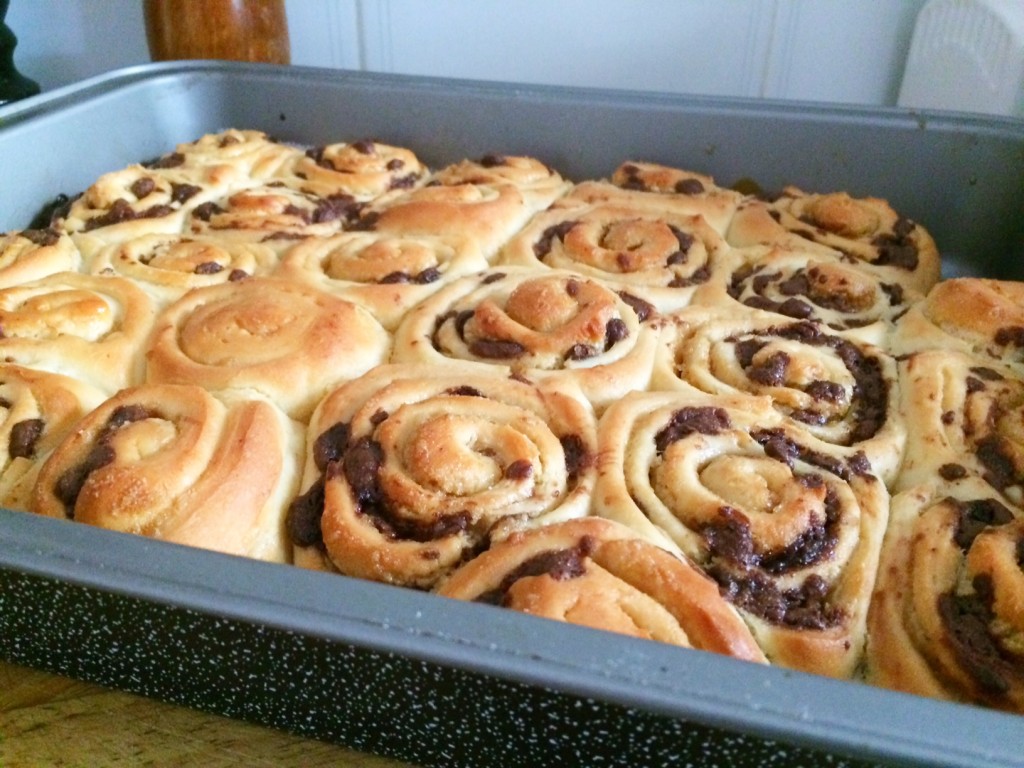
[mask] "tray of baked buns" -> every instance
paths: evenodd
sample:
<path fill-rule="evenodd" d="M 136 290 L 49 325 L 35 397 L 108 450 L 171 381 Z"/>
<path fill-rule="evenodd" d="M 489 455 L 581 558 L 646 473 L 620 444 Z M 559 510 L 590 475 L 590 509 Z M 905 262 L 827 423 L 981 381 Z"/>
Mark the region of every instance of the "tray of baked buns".
<path fill-rule="evenodd" d="M 126 69 L 0 110 L 0 391 L 3 467 L 0 477 L 0 653 L 6 659 L 428 765 L 1020 765 L 1024 721 L 1024 121 L 980 116 L 513 85 L 202 61 Z"/>

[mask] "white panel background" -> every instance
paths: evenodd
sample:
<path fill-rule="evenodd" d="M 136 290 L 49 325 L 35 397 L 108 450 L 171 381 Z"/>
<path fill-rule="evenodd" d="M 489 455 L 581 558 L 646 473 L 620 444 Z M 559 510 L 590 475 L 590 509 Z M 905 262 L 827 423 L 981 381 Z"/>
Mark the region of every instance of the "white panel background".
<path fill-rule="evenodd" d="M 721 95 L 871 104 L 895 104 L 914 22 L 923 0 L 563 0 L 286 0 L 293 64 L 483 79 Z M 20 40 L 14 56 L 19 69 L 49 89 L 112 69 L 148 61 L 140 0 L 13 0 L 6 20 Z"/>

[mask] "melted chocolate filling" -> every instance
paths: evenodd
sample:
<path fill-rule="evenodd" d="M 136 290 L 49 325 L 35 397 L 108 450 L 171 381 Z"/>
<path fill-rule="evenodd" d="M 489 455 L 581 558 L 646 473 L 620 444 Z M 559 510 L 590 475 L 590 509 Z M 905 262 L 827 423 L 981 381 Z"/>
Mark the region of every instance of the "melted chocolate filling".
<path fill-rule="evenodd" d="M 591 537 L 585 536 L 580 539 L 576 547 L 546 551 L 532 557 L 525 561 L 504 577 L 498 587 L 487 591 L 478 596 L 474 601 L 504 607 L 507 603 L 507 593 L 519 579 L 547 575 L 557 581 L 565 581 L 582 576 L 586 571 L 586 560 L 597 546 Z"/>
<path fill-rule="evenodd" d="M 658 454 L 662 455 L 671 444 L 688 436 L 695 433 L 711 435 L 716 435 L 732 426 L 727 411 L 721 408 L 711 407 L 684 407 L 674 412 L 668 424 L 655 435 L 655 442 Z"/>
<path fill-rule="evenodd" d="M 85 483 L 92 472 L 113 462 L 117 456 L 111 443 L 116 432 L 123 426 L 152 417 L 154 413 L 140 405 L 125 405 L 114 410 L 99 433 L 90 451 L 81 462 L 65 470 L 55 483 L 54 493 L 64 506 L 66 515 L 70 519 L 74 517 L 74 507 Z"/>
<path fill-rule="evenodd" d="M 871 439 L 886 423 L 889 389 L 878 358 L 864 353 L 856 344 L 833 335 L 822 333 L 816 324 L 807 322 L 767 329 L 761 335 L 797 341 L 811 346 L 830 348 L 838 356 L 853 378 L 853 423 L 847 445 Z M 753 382 L 769 386 L 785 385 L 785 375 L 789 361 L 788 356 L 780 352 L 755 365 L 754 356 L 768 343 L 759 339 L 737 337 L 730 339 L 734 345 L 736 358 Z M 836 403 L 840 398 L 843 391 L 839 385 L 831 382 L 815 381 L 804 388 L 805 392 L 817 401 Z M 825 415 L 811 409 L 791 413 L 794 419 L 811 424 L 825 424 Z"/>
<path fill-rule="evenodd" d="M 998 698 L 1008 693 L 1015 679 L 1019 680 L 1021 660 L 1004 649 L 989 630 L 995 616 L 992 607 L 994 597 L 991 579 L 988 575 L 979 575 L 973 580 L 974 594 L 943 593 L 938 599 L 938 610 L 951 640 L 954 652 L 962 667 L 978 685 L 984 694 Z"/>
<path fill-rule="evenodd" d="M 367 516 L 378 531 L 391 538 L 424 542 L 459 534 L 469 529 L 472 519 L 468 512 L 447 515 L 426 523 L 401 519 L 392 514 L 379 482 L 379 471 L 383 461 L 383 449 L 377 441 L 368 436 L 352 440 L 349 425 L 342 423 L 333 426 L 317 437 L 313 449 L 314 462 L 321 474 L 308 490 L 294 499 L 290 505 L 286 519 L 287 530 L 296 546 L 323 546 L 321 522 L 325 500 L 326 481 L 343 476 L 350 488 L 359 512 Z M 561 437 L 569 485 L 576 484 L 579 473 L 593 461 L 578 434 Z M 511 462 L 505 470 L 505 477 L 511 480 L 525 480 L 533 474 L 533 468 L 527 460 Z M 451 395 L 482 396 L 478 390 L 468 386 L 448 390 Z M 384 420 L 387 412 L 381 412 Z"/>
<path fill-rule="evenodd" d="M 45 427 L 45 422 L 38 417 L 21 421 L 13 425 L 9 437 L 8 453 L 11 458 L 34 458 L 36 445 Z"/>

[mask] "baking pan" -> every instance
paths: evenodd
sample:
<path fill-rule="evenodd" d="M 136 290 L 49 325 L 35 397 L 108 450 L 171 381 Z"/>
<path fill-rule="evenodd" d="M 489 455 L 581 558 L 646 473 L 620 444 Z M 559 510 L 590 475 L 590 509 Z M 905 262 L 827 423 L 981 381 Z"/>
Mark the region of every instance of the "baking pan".
<path fill-rule="evenodd" d="M 1024 718 L 729 659 L 369 582 L 223 555 L 0 509 L 0 657 L 13 661 L 411 761 L 422 765 L 525 766 L 552 765 L 862 765 L 1005 766 L 1023 764 Z M 226 127 L 253 128 L 303 145 L 366 137 L 409 146 L 430 166 L 493 152 L 537 155 L 570 179 L 606 176 L 624 159 L 642 159 L 705 171 L 724 184 L 739 182 L 881 196 L 928 227 L 944 252 L 948 276 L 965 273 L 1011 278 L 1024 275 L 1024 121 L 976 116 L 414 78 L 292 67 L 198 62 L 148 65 L 92 79 L 0 110 L 0 229 L 26 227 L 58 193 L 75 194 L 103 172 L 158 156 L 177 144 Z"/>

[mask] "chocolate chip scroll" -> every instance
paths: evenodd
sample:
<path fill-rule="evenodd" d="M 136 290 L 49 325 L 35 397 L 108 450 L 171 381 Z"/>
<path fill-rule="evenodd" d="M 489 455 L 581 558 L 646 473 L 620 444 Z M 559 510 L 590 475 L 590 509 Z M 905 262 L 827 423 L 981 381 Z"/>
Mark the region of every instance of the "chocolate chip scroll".
<path fill-rule="evenodd" d="M 211 200 L 191 210 L 183 224 L 183 231 L 189 235 L 213 237 L 250 243 L 262 243 L 280 253 L 291 247 L 296 241 L 311 237 L 327 237 L 339 231 L 356 216 L 359 206 L 352 196 L 344 194 L 324 196 L 285 186 L 281 183 L 270 183 L 237 190 Z"/>
<path fill-rule="evenodd" d="M 295 563 L 394 584 L 427 588 L 473 554 L 514 530 L 586 515 L 594 482 L 595 430 L 593 413 L 583 400 L 565 391 L 474 371 L 441 371 L 430 366 L 382 366 L 332 392 L 318 407 L 309 426 L 309 443 L 301 493 L 289 512 L 289 531 L 296 548 Z"/>
<path fill-rule="evenodd" d="M 436 590 L 440 595 L 518 610 L 527 614 L 713 652 L 765 664 L 764 656 L 736 609 L 719 594 L 718 585 L 684 558 L 674 555 L 639 537 L 628 528 L 608 520 L 591 517 L 571 520 L 515 533 L 455 570 Z"/>
<path fill-rule="evenodd" d="M 695 390 L 717 396 L 765 396 L 787 421 L 838 448 L 864 451 L 876 473 L 888 484 L 900 467 L 907 427 L 899 409 L 899 391 L 896 361 L 880 348 L 842 336 L 815 322 L 780 320 L 776 315 L 747 309 L 692 306 L 672 315 L 663 333 L 652 376 L 651 390 Z"/>
<path fill-rule="evenodd" d="M 457 278 L 483 270 L 488 266 L 483 251 L 468 237 L 427 234 L 397 234 L 373 231 L 345 231 L 329 237 L 305 239 L 287 251 L 276 274 L 285 279 L 300 281 L 355 302 L 368 309 L 386 328 L 393 329 L 412 307 Z"/>
<path fill-rule="evenodd" d="M 253 390 L 268 397 L 293 418 L 306 422 L 316 404 L 329 390 L 387 360 L 391 344 L 390 336 L 370 314 L 361 307 L 297 282 L 256 277 L 194 289 L 160 314 L 146 353 L 146 380 L 155 383 L 197 384 L 213 392 Z"/>
<path fill-rule="evenodd" d="M 697 286 L 708 281 L 728 247 L 720 234 L 700 215 L 683 206 L 636 204 L 621 200 L 618 194 L 607 202 L 574 199 L 571 194 L 537 216 L 503 248 L 497 264 L 574 271 L 583 276 L 603 281 L 637 296 L 664 312 L 686 306 Z"/>
<path fill-rule="evenodd" d="M 869 270 L 885 283 L 902 285 L 921 294 L 926 294 L 940 278 L 941 260 L 937 246 L 926 229 L 893 209 L 887 201 L 873 197 L 854 197 L 845 192 L 810 193 L 790 185 L 775 200 L 767 201 L 751 197 L 737 210 L 726 235 L 728 242 L 735 247 L 758 245 L 783 245 L 795 250 L 811 250 L 839 256 L 852 265 Z"/>
<path fill-rule="evenodd" d="M 599 422 L 599 460 L 593 507 L 602 516 L 622 522 L 658 544 L 678 550 L 711 576 L 747 621 L 769 661 L 782 666 L 843 678 L 850 677 L 862 659 L 865 639 L 865 621 L 888 511 L 888 492 L 863 453 L 837 448 L 789 425 L 767 400 L 739 399 L 684 393 L 635 393 L 610 406 Z"/>
<path fill-rule="evenodd" d="M 184 231 L 189 213 L 193 208 L 210 204 L 211 200 L 226 193 L 228 186 L 197 170 L 187 172 L 177 168 L 154 168 L 136 164 L 117 171 L 104 174 L 70 204 L 65 214 L 57 217 L 55 225 L 72 236 L 83 247 L 97 247 L 102 244 L 120 242 L 153 233 L 176 234 Z"/>
<path fill-rule="evenodd" d="M 424 185 L 408 191 L 398 190 L 381 196 L 360 210 L 358 220 L 348 228 L 395 235 L 429 235 L 469 239 L 489 262 L 493 261 L 499 248 L 535 214 L 563 195 L 570 185 L 557 172 L 531 157 L 489 155 L 477 161 L 464 161 L 442 168 L 428 178 Z"/>
<path fill-rule="evenodd" d="M 453 363 L 459 366 L 470 365 L 502 375 L 515 374 L 530 380 L 557 378 L 575 382 L 598 411 L 628 391 L 648 388 L 655 351 L 659 318 L 652 306 L 625 291 L 617 291 L 597 280 L 562 271 L 540 271 L 520 267 L 496 268 L 456 281 L 410 311 L 396 332 L 393 360 L 397 362 L 421 362 L 444 367 Z"/>
<path fill-rule="evenodd" d="M 933 488 L 922 486 L 893 497 L 890 527 L 886 536 L 877 587 L 869 617 L 867 680 L 873 684 L 920 695 L 975 704 L 1024 714 L 1024 514 L 974 478 Z"/>
<path fill-rule="evenodd" d="M 160 308 L 165 307 L 192 289 L 269 273 L 277 267 L 279 260 L 274 250 L 262 244 L 231 241 L 219 238 L 185 236 L 174 234 L 150 234 L 122 242 L 100 246 L 83 255 L 86 272 L 101 275 L 117 275 L 131 279 L 151 296 Z"/>
<path fill-rule="evenodd" d="M 700 216 L 719 233 L 724 235 L 738 207 L 745 197 L 738 192 L 719 186 L 711 176 L 693 171 L 649 162 L 627 161 L 618 166 L 607 181 L 583 181 L 575 185 L 567 198 L 590 202 L 618 202 L 628 205 L 669 209 Z"/>
<path fill-rule="evenodd" d="M 410 149 L 365 139 L 348 142 L 338 142 L 309 148 L 290 157 L 271 177 L 292 187 L 323 197 L 347 195 L 361 202 L 366 202 L 393 190 L 413 188 L 420 185 L 430 171 Z"/>
<path fill-rule="evenodd" d="M 0 235 L 0 289 L 42 278 L 58 272 L 69 271 L 78 271 L 82 260 L 78 248 L 67 233 L 50 228 L 13 231 Z"/>
<path fill-rule="evenodd" d="M 900 364 L 902 387 L 901 409 L 908 424 L 914 424 L 909 432 L 904 461 L 894 486 L 899 490 L 912 490 L 918 486 L 957 481 L 970 476 L 982 479 L 990 490 L 999 494 L 1011 505 L 1024 507 L 1024 378 L 1013 369 L 993 363 L 988 360 L 950 351 L 933 350 L 912 355 Z"/>
<path fill-rule="evenodd" d="M 151 299 L 133 281 L 115 276 L 90 276 L 75 272 L 60 272 L 41 279 L 0 290 L 0 354 L 6 361 L 41 370 L 63 374 L 85 381 L 109 394 L 121 388 L 141 382 L 143 370 L 142 351 L 154 321 L 156 309 Z"/>
<path fill-rule="evenodd" d="M 902 318 L 895 328 L 890 344 L 894 354 L 905 355 L 927 349 L 953 350 L 1007 364 L 1024 372 L 1024 284 L 1018 282 L 973 278 L 955 278 L 938 283 L 926 297 Z"/>
<path fill-rule="evenodd" d="M 230 128 L 220 132 L 203 135 L 194 141 L 178 144 L 175 150 L 145 164 L 150 169 L 176 171 L 193 178 L 206 179 L 219 188 L 236 189 L 268 181 L 284 168 L 288 167 L 303 155 L 303 149 L 277 140 L 261 131 Z"/>
<path fill-rule="evenodd" d="M 44 460 L 85 415 L 102 402 L 104 396 L 102 392 L 77 379 L 9 364 L 0 364 L 0 493 L 0 506 L 13 509 L 28 510 L 36 476 Z"/>
<path fill-rule="evenodd" d="M 810 320 L 821 324 L 836 333 L 883 347 L 887 346 L 895 324 L 908 310 L 923 298 L 922 294 L 897 282 L 886 282 L 884 278 L 868 270 L 826 253 L 779 246 L 755 246 L 734 249 L 721 270 L 694 294 L 693 304 L 724 307 L 734 304 L 772 313 L 782 320 Z"/>
<path fill-rule="evenodd" d="M 301 428 L 268 401 L 246 398 L 218 399 L 195 385 L 147 385 L 124 389 L 89 413 L 49 456 L 38 475 L 31 506 L 36 513 L 212 550 L 285 563 L 290 557 L 283 526 L 286 507 L 296 490 L 301 451 Z"/>

